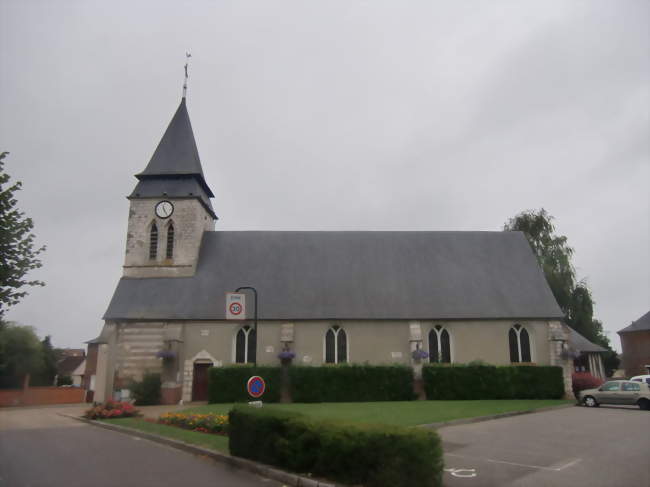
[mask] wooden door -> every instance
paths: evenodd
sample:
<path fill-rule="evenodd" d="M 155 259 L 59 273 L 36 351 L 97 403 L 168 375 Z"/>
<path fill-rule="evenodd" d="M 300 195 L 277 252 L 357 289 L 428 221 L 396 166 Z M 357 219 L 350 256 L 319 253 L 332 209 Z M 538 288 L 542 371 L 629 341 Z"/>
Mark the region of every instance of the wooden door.
<path fill-rule="evenodd" d="M 194 363 L 194 368 L 192 394 L 192 401 L 208 401 L 208 369 L 213 365 L 210 363 Z"/>

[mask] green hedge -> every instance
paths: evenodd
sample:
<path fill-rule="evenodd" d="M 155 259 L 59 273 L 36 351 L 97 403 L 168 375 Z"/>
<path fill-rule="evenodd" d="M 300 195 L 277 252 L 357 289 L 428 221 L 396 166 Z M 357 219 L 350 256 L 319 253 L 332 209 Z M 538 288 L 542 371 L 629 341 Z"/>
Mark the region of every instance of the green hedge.
<path fill-rule="evenodd" d="M 376 401 L 401 401 L 414 399 L 412 367 L 397 365 L 376 366 L 371 365 L 329 365 L 325 366 L 290 366 L 290 377 L 292 400 L 299 403 L 314 402 L 353 402 Z"/>
<path fill-rule="evenodd" d="M 442 485 L 443 458 L 440 438 L 433 430 L 411 429 L 381 425 L 359 425 L 330 421 L 318 421 L 284 411 L 274 411 L 263 408 L 257 409 L 242 405 L 234 408 L 229 414 L 230 454 L 301 473 L 309 472 L 316 476 L 355 485 L 362 484 L 368 487 L 436 487 Z"/>
<path fill-rule="evenodd" d="M 145 373 L 141 381 L 135 381 L 130 384 L 131 393 L 136 405 L 140 406 L 147 405 L 158 405 L 161 401 L 161 375 L 157 373 Z"/>
<path fill-rule="evenodd" d="M 246 384 L 249 378 L 254 375 L 262 376 L 266 384 L 266 390 L 261 399 L 265 402 L 278 402 L 280 398 L 280 367 L 262 366 L 254 367 L 250 365 L 234 365 L 223 367 L 213 367 L 209 369 L 208 396 L 209 403 L 224 403 L 252 401 L 246 390 Z"/>
<path fill-rule="evenodd" d="M 562 398 L 564 393 L 563 373 L 561 367 L 541 366 L 503 366 L 481 365 L 428 365 L 423 368 L 423 378 L 427 399 L 438 400 L 469 400 L 492 399 L 551 399 Z"/>

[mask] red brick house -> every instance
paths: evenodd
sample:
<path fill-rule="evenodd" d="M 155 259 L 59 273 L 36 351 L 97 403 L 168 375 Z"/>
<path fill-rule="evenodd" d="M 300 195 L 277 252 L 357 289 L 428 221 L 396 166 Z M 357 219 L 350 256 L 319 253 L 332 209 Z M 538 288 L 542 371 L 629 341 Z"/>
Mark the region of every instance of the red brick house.
<path fill-rule="evenodd" d="M 648 312 L 625 328 L 617 332 L 620 337 L 623 355 L 622 366 L 627 376 L 650 374 L 650 311 Z"/>

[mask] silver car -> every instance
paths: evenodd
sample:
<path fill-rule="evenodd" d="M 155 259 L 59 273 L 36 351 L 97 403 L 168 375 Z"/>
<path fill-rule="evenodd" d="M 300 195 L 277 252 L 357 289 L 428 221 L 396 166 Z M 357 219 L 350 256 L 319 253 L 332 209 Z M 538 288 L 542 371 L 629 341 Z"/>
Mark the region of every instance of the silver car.
<path fill-rule="evenodd" d="M 645 383 L 622 380 L 615 380 L 606 382 L 596 389 L 591 389 L 580 391 L 579 396 L 579 401 L 586 406 L 591 407 L 596 407 L 602 404 L 629 405 L 638 405 L 640 409 L 646 410 L 650 410 L 650 387 Z"/>

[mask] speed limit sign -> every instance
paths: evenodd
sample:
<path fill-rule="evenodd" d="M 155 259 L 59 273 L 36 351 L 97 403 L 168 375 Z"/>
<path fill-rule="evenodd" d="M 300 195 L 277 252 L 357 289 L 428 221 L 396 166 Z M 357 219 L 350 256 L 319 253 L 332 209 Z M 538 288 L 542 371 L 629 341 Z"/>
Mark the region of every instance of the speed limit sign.
<path fill-rule="evenodd" d="M 242 293 L 226 293 L 226 320 L 246 320 L 245 303 L 245 295 Z"/>

